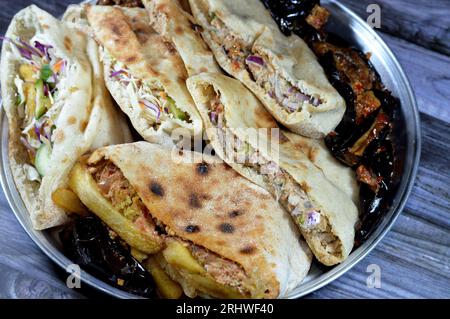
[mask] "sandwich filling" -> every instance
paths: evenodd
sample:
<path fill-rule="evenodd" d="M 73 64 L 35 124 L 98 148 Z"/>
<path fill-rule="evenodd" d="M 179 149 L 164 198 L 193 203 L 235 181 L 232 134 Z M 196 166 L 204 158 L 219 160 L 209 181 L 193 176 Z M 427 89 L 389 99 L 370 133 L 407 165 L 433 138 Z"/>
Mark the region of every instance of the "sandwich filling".
<path fill-rule="evenodd" d="M 28 154 L 27 162 L 24 167 L 28 180 L 40 182 L 42 177 L 48 174 L 51 155 L 55 138 L 56 121 L 64 104 L 64 100 L 71 90 L 67 77 L 68 71 L 72 66 L 67 64 L 67 61 L 57 55 L 52 45 L 48 44 L 40 35 L 35 35 L 31 40 L 25 41 L 19 38 L 14 39 L 2 37 L 3 41 L 9 43 L 13 54 L 18 62 L 18 72 L 14 80 L 16 91 L 16 98 L 15 102 L 21 133 L 20 140 L 26 149 Z"/>
<path fill-rule="evenodd" d="M 270 62 L 268 57 L 262 53 L 254 52 L 252 47 L 252 43 L 247 43 L 241 38 L 234 34 L 215 14 L 211 14 L 209 22 L 210 35 L 213 41 L 222 48 L 225 54 L 231 62 L 231 67 L 235 73 L 246 70 L 257 84 L 263 89 L 267 97 L 275 101 L 280 106 L 281 110 L 290 114 L 301 111 L 307 104 L 316 107 L 320 106 L 323 102 L 317 94 L 309 94 L 305 92 L 300 88 L 292 84 L 278 72 Z"/>
<path fill-rule="evenodd" d="M 341 243 L 333 232 L 327 217 L 314 204 L 309 198 L 307 194 L 297 182 L 282 168 L 278 164 L 262 155 L 259 151 L 254 149 L 248 142 L 243 142 L 227 128 L 226 120 L 224 116 L 224 106 L 221 101 L 219 93 L 214 92 L 213 88 L 210 86 L 208 91 L 211 95 L 209 106 L 208 114 L 212 124 L 217 130 L 219 139 L 225 153 L 225 157 L 236 163 L 238 163 L 251 170 L 257 175 L 262 177 L 265 184 L 280 203 L 291 215 L 307 240 L 314 239 L 314 244 L 320 243 L 322 249 L 333 255 L 339 255 L 342 251 Z"/>
<path fill-rule="evenodd" d="M 146 119 L 156 131 L 163 121 L 170 119 L 175 119 L 187 123 L 191 123 L 190 115 L 179 108 L 176 104 L 175 100 L 167 94 L 162 86 L 155 82 L 144 81 L 133 76 L 128 68 L 122 62 L 117 60 L 104 48 L 100 50 L 103 62 L 108 61 L 110 68 L 109 75 L 111 79 L 118 82 L 125 91 L 128 96 L 131 107 L 141 111 L 141 116 Z"/>
<path fill-rule="evenodd" d="M 244 296 L 249 296 L 248 285 L 248 278 L 243 268 L 234 262 L 224 258 L 205 248 L 183 239 L 179 237 L 165 225 L 152 217 L 152 216 L 134 188 L 125 177 L 118 167 L 108 160 L 102 160 L 94 165 L 88 166 L 88 169 L 103 196 L 111 202 L 112 206 L 124 216 L 135 224 L 142 231 L 154 237 L 163 238 L 167 241 L 171 241 L 176 240 L 189 249 L 190 253 L 203 268 L 210 277 L 217 283 L 234 289 Z"/>

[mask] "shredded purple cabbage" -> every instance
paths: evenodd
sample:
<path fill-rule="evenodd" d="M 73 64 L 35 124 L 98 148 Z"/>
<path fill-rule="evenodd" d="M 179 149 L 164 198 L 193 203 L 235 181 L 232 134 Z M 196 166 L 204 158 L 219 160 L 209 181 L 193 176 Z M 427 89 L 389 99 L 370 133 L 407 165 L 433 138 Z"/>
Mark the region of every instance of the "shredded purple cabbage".
<path fill-rule="evenodd" d="M 117 70 L 119 71 L 115 71 L 110 74 L 110 77 L 116 77 L 121 74 L 125 73 L 125 71 L 123 70 Z"/>
<path fill-rule="evenodd" d="M 49 60 L 47 61 L 51 61 L 51 58 L 48 51 L 51 47 L 52 48 L 54 47 L 50 45 L 47 45 L 43 44 L 38 41 L 35 41 L 34 44 L 35 48 L 37 48 L 42 54 L 44 56 Z"/>
<path fill-rule="evenodd" d="M 8 37 L 2 36 L 0 36 L 0 39 L 5 41 L 5 40 L 9 42 L 15 46 L 19 51 L 22 57 L 23 57 L 28 60 L 32 61 L 32 56 L 35 55 L 41 58 L 43 57 L 43 54 L 38 50 L 27 43 L 23 41 L 19 38 L 16 41 Z"/>
<path fill-rule="evenodd" d="M 47 84 L 44 84 L 44 89 L 43 87 L 44 91 L 44 95 L 46 96 L 49 96 L 49 88 Z"/>
<path fill-rule="evenodd" d="M 154 104 L 146 100 L 141 100 L 144 105 L 150 109 L 156 112 L 157 116 L 156 121 L 158 122 L 160 118 L 161 112 L 159 108 Z"/>
<path fill-rule="evenodd" d="M 246 62 L 249 62 L 254 63 L 260 66 L 263 66 L 264 64 L 264 60 L 260 57 L 255 55 L 251 55 L 247 57 Z"/>
<path fill-rule="evenodd" d="M 32 55 L 35 55 L 39 57 L 43 57 L 44 55 L 37 49 L 19 38 L 17 40 L 23 47 L 24 48 L 28 50 Z"/>
<path fill-rule="evenodd" d="M 34 126 L 34 131 L 36 135 L 38 140 L 41 141 L 40 137 L 41 135 L 41 131 L 40 133 L 41 128 L 36 124 Z"/>
<path fill-rule="evenodd" d="M 312 227 L 320 223 L 320 213 L 319 213 L 316 211 L 312 211 L 307 213 L 307 219 L 306 223 L 308 227 Z"/>
<path fill-rule="evenodd" d="M 213 125 L 217 125 L 217 119 L 218 121 L 217 114 L 217 113 L 213 111 L 211 112 L 210 113 L 210 119 Z"/>

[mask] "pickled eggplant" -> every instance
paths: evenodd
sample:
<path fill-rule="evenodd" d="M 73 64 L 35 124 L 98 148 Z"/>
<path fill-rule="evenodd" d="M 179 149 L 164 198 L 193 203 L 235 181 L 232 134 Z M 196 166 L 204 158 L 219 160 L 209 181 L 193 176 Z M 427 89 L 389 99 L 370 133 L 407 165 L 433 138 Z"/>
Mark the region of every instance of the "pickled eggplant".
<path fill-rule="evenodd" d="M 117 238 L 112 238 L 109 230 L 96 216 L 87 216 L 76 219 L 60 233 L 60 236 L 66 256 L 83 269 L 93 275 L 107 282 L 120 289 L 143 297 L 152 298 L 156 297 L 153 280 L 151 275 L 146 270 L 136 259 L 131 256 L 130 249 Z"/>
<path fill-rule="evenodd" d="M 320 7 L 320 0 L 261 0 L 269 10 L 282 31 L 287 35 L 295 33 L 307 43 L 317 56 L 331 84 L 346 101 L 347 109 L 341 123 L 325 139 L 325 143 L 335 157 L 346 165 L 355 169 L 360 185 L 360 217 L 355 240 L 355 247 L 361 244 L 375 228 L 389 208 L 401 177 L 404 158 L 405 133 L 397 123 L 403 122 L 400 101 L 385 88 L 378 73 L 370 61 L 370 54 L 365 54 L 337 35 L 326 31 L 327 9 Z"/>

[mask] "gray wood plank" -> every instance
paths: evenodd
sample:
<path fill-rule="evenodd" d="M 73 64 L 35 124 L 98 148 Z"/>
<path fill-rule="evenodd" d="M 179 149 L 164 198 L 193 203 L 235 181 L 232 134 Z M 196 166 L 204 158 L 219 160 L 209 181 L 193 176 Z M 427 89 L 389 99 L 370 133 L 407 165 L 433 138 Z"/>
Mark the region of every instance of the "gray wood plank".
<path fill-rule="evenodd" d="M 381 9 L 381 31 L 403 38 L 409 41 L 434 50 L 450 55 L 450 0 L 375 0 L 339 0 L 353 10 L 365 20 L 371 14 L 366 12 L 369 4 L 379 4 Z"/>
<path fill-rule="evenodd" d="M 420 111 L 450 123 L 450 57 L 427 49 L 407 41 L 385 34 L 379 33 L 397 57 L 410 81 L 416 97 Z"/>

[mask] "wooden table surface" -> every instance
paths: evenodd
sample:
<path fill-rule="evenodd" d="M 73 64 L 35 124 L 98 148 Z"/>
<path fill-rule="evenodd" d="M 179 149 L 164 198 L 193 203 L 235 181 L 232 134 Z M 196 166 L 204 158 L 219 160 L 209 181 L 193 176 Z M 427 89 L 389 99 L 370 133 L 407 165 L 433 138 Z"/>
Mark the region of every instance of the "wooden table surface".
<path fill-rule="evenodd" d="M 450 24 L 450 0 L 341 0 L 366 20 L 367 14 L 366 9 L 368 4 L 377 3 L 381 6 L 381 27 L 380 33 L 399 59 L 412 83 L 420 107 L 423 145 L 420 166 L 413 190 L 404 210 L 389 233 L 373 251 L 357 265 L 336 281 L 309 295 L 308 298 L 450 298 L 450 198 L 449 194 L 450 176 Z M 106 297 L 87 287 L 75 290 L 66 287 L 64 273 L 46 257 L 30 239 L 15 218 L 4 197 L 0 191 L 0 298 L 65 298 Z M 57 0 L 15 1 L 0 1 L 0 34 L 4 34 L 11 18 L 19 10 L 33 3 L 55 15 L 60 15 L 68 3 L 78 1 Z M 381 270 L 381 288 L 368 288 L 366 283 L 368 275 L 367 266 L 377 264 Z"/>

